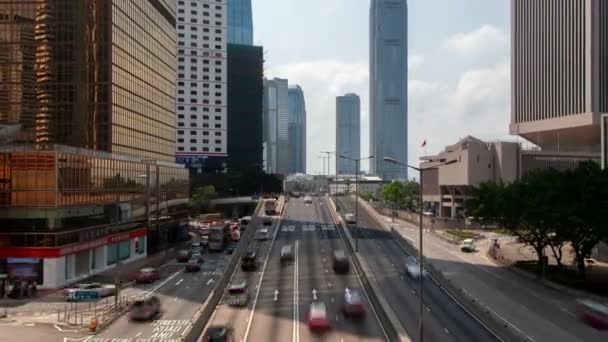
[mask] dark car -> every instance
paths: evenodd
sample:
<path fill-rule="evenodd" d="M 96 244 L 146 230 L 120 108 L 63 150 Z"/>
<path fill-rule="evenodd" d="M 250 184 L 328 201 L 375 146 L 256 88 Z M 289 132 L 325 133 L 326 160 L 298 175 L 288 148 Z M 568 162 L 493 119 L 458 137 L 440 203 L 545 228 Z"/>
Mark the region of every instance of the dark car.
<path fill-rule="evenodd" d="M 191 251 L 185 250 L 179 250 L 177 256 L 177 261 L 180 262 L 187 262 L 191 257 Z"/>
<path fill-rule="evenodd" d="M 244 271 L 255 271 L 257 268 L 257 254 L 255 250 L 250 250 L 246 252 L 246 254 L 242 257 L 241 264 L 241 269 Z"/>
<path fill-rule="evenodd" d="M 231 328 L 224 326 L 210 326 L 205 333 L 203 341 L 210 342 L 233 342 L 233 333 Z"/>
<path fill-rule="evenodd" d="M 160 303 L 160 299 L 155 296 L 151 296 L 151 297 L 135 301 L 130 307 L 129 317 L 133 321 L 150 321 L 159 315 L 161 310 Z"/>
<path fill-rule="evenodd" d="M 333 268 L 335 272 L 336 273 L 341 274 L 345 274 L 349 272 L 350 270 L 350 266 L 348 258 L 344 250 L 335 250 L 333 253 Z"/>
<path fill-rule="evenodd" d="M 185 266 L 185 271 L 188 272 L 196 272 L 200 271 L 202 267 L 203 261 L 202 257 L 200 255 L 195 255 L 189 260 L 188 261 Z"/>
<path fill-rule="evenodd" d="M 235 251 L 236 247 L 236 244 L 232 243 L 232 244 L 227 245 L 225 249 L 226 254 L 231 254 Z"/>
<path fill-rule="evenodd" d="M 355 318 L 359 318 L 364 317 L 366 313 L 365 308 L 363 304 L 361 296 L 358 290 L 346 288 L 345 290 L 344 299 L 343 312 L 346 317 Z"/>

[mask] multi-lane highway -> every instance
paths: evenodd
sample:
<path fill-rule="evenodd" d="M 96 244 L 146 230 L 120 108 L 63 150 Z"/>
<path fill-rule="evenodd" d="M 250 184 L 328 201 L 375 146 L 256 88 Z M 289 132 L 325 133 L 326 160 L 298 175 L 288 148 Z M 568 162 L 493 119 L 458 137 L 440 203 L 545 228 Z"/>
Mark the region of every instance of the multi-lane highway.
<path fill-rule="evenodd" d="M 360 206 L 358 212 L 358 226 L 351 232 L 359 235 L 359 253 L 364 258 L 381 290 L 397 317 L 412 339 L 412 341 L 418 341 L 418 325 L 419 291 L 418 280 L 408 277 L 405 270 L 405 264 L 408 256 L 385 230 Z M 425 279 L 423 297 L 425 308 L 424 325 L 424 341 L 499 341 L 494 335 L 468 314 L 443 291 L 439 286 L 429 279 Z M 354 212 L 354 201 L 349 198 L 339 198 L 337 202 L 342 213 Z"/>
<path fill-rule="evenodd" d="M 387 341 L 382 327 L 371 307 L 357 275 L 351 266 L 351 272 L 346 275 L 336 275 L 332 268 L 332 252 L 336 249 L 346 250 L 327 208 L 324 198 L 314 198 L 312 204 L 305 204 L 302 199 L 292 199 L 288 202 L 281 222 L 273 224 L 271 240 L 257 244 L 260 267 L 257 272 L 248 273 L 236 269 L 232 281 L 247 279 L 251 293 L 251 300 L 247 307 L 237 308 L 226 305 L 228 299 L 224 298 L 208 325 L 223 325 L 233 327 L 235 341 L 313 341 L 317 340 L 338 341 Z M 345 288 L 361 289 L 368 316 L 360 322 L 346 319 L 341 312 Z M 310 332 L 305 319 L 313 300 L 321 301 L 326 304 L 332 328 L 329 332 L 319 335 Z M 281 247 L 291 244 L 294 254 L 294 262 L 281 265 L 280 259 Z"/>

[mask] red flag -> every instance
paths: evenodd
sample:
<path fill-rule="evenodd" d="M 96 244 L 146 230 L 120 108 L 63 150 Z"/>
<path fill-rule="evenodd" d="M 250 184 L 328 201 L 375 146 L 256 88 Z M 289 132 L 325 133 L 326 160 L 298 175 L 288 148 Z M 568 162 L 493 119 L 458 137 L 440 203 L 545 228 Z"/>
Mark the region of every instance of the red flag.
<path fill-rule="evenodd" d="M 421 147 L 425 147 L 427 143 L 426 139 L 422 142 Z"/>

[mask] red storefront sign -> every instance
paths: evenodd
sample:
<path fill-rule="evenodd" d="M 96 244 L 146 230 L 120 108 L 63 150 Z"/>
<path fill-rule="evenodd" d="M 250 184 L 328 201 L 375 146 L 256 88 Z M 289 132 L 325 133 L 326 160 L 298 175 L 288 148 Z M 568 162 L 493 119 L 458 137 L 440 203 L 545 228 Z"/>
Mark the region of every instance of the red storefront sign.
<path fill-rule="evenodd" d="M 75 243 L 57 247 L 28 247 L 0 248 L 0 258 L 53 258 L 76 253 L 123 241 L 147 235 L 147 228 L 143 228 L 125 233 L 114 234 L 103 238 L 82 243 Z"/>

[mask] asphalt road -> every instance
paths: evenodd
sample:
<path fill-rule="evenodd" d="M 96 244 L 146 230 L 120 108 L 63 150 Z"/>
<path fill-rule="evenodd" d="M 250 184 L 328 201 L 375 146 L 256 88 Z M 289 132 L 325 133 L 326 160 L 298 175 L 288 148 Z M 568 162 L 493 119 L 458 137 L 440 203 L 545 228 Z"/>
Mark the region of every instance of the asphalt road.
<path fill-rule="evenodd" d="M 209 325 L 228 325 L 233 328 L 236 341 L 387 341 L 382 328 L 364 294 L 367 317 L 360 321 L 353 321 L 344 317 L 341 312 L 345 287 L 361 289 L 362 285 L 354 271 L 346 275 L 335 275 L 332 267 L 331 256 L 334 249 L 346 249 L 336 230 L 323 198 L 313 198 L 313 204 L 305 204 L 303 199 L 292 199 L 288 202 L 281 224 L 273 227 L 273 240 L 263 243 L 259 250 L 260 267 L 257 272 L 247 274 L 239 270 L 233 275 L 233 280 L 247 279 L 249 284 L 252 296 L 249 306 L 245 308 L 232 308 L 225 304 L 220 305 Z M 321 335 L 310 333 L 305 319 L 314 298 L 326 304 L 333 329 Z M 280 249 L 286 245 L 291 245 L 294 251 L 295 262 L 280 265 Z"/>
<path fill-rule="evenodd" d="M 408 256 L 382 227 L 360 206 L 358 213 L 358 229 L 350 231 L 359 237 L 359 251 L 369 266 L 373 276 L 397 317 L 413 341 L 419 341 L 418 313 L 419 309 L 419 291 L 418 280 L 410 278 L 406 273 L 405 266 Z M 487 330 L 456 303 L 436 284 L 429 279 L 425 279 L 423 284 L 424 316 L 424 341 L 460 341 L 464 342 L 475 341 L 499 341 L 492 333 Z M 354 201 L 349 198 L 339 198 L 338 203 L 341 213 L 354 212 Z"/>
<path fill-rule="evenodd" d="M 435 267 L 441 270 L 456 284 L 466 289 L 468 293 L 482 303 L 490 307 L 500 316 L 516 329 L 520 330 L 530 341 L 543 342 L 561 341 L 584 342 L 607 341 L 608 335 L 604 332 L 596 330 L 576 319 L 575 299 L 565 294 L 546 287 L 533 280 L 519 276 L 507 268 L 497 266 L 485 256 L 483 252 L 488 246 L 479 245 L 480 252 L 463 254 L 455 246 L 440 239 L 433 233 L 424 233 L 424 248 L 426 257 L 431 258 Z M 412 225 L 405 226 L 398 224 L 401 233 L 417 245 L 418 233 L 417 228 Z"/>

